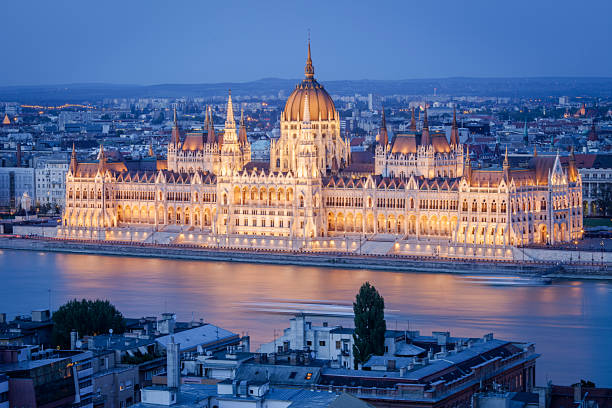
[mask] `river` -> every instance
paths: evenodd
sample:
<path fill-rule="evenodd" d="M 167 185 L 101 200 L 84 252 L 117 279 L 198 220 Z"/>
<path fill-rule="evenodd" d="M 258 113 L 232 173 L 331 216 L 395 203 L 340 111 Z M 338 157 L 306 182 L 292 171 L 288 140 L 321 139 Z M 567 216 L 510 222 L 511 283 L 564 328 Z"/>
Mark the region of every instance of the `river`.
<path fill-rule="evenodd" d="M 351 311 L 351 303 L 362 282 L 371 281 L 385 298 L 388 328 L 419 330 L 423 333 L 448 330 L 452 335 L 479 337 L 491 331 L 499 339 L 534 342 L 541 356 L 537 364 L 537 384 L 542 385 L 551 380 L 556 384 L 570 384 L 582 378 L 592 380 L 599 386 L 612 386 L 612 281 L 557 280 L 547 285 L 508 285 L 507 279 L 476 279 L 466 275 L 391 272 L 312 267 L 193 261 L 2 250 L 0 254 L 0 312 L 6 312 L 9 318 L 51 305 L 53 309 L 72 298 L 108 298 L 127 317 L 157 316 L 164 311 L 176 313 L 179 320 L 202 319 L 238 333 L 248 332 L 254 345 L 269 341 L 289 325 L 290 312 L 298 311 L 329 313 L 336 316 L 312 318 L 315 323 L 326 321 L 352 328 L 352 317 L 339 317 Z"/>

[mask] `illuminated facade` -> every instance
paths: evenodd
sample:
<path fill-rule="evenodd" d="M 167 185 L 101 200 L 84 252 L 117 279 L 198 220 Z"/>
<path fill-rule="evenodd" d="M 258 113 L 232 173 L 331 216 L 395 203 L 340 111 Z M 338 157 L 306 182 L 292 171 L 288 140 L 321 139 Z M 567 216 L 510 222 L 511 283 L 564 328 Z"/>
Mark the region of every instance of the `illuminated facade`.
<path fill-rule="evenodd" d="M 105 239 L 137 239 L 144 242 L 167 242 L 236 247 L 254 247 L 322 251 L 336 250 L 382 253 L 507 257 L 507 248 L 523 245 L 566 242 L 582 237 L 582 182 L 572 157 L 567 166 L 562 166 L 559 157 L 533 157 L 524 168 L 510 168 L 507 153 L 502 168 L 491 170 L 472 169 L 469 153 L 458 141 L 457 126 L 454 118 L 449 142 L 444 134 L 429 131 L 426 111 L 420 132 L 413 119 L 410 131 L 388 140 L 384 115 L 374 159 L 368 175 L 354 170 L 348 140 L 341 137 L 338 113 L 330 96 L 315 79 L 309 46 L 304 79 L 288 98 L 280 119 L 281 137 L 271 143 L 269 163 L 253 162 L 243 119 L 236 127 L 233 103 L 229 94 L 224 131 L 216 135 L 209 110 L 202 131 L 183 134 L 175 118 L 166 161 L 156 160 L 149 171 L 131 171 L 122 163 L 108 163 L 101 147 L 98 163 L 78 163 L 74 150 L 66 180 L 66 206 L 58 236 Z"/>

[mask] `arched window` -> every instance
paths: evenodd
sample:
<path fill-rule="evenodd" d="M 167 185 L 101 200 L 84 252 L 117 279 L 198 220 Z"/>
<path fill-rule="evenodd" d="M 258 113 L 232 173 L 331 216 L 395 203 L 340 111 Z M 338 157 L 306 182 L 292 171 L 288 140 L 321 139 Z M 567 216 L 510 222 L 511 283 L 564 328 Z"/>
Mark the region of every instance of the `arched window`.
<path fill-rule="evenodd" d="M 546 200 L 543 198 L 542 197 L 540 209 L 543 211 L 546 210 Z"/>
<path fill-rule="evenodd" d="M 300 207 L 304 207 L 304 197 L 300 195 L 299 200 L 299 205 Z"/>
<path fill-rule="evenodd" d="M 462 211 L 467 212 L 468 210 L 468 204 L 466 200 L 464 200 L 462 206 Z"/>
<path fill-rule="evenodd" d="M 483 201 L 481 207 L 481 211 L 483 212 L 487 212 L 487 205 L 486 201 Z"/>
<path fill-rule="evenodd" d="M 472 212 L 477 212 L 477 204 L 476 200 L 474 200 L 472 206 Z"/>

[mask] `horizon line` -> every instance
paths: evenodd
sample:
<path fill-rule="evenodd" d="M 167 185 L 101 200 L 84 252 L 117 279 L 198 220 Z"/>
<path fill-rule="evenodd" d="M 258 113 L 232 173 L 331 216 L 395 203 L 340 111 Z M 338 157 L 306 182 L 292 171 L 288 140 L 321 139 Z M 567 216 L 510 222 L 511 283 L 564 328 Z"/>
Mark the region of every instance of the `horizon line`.
<path fill-rule="evenodd" d="M 258 79 L 242 81 L 199 82 L 165 82 L 145 84 L 114 82 L 84 82 L 62 83 L 36 84 L 0 85 L 0 89 L 15 88 L 57 87 L 82 86 L 89 86 L 93 85 L 102 86 L 150 87 L 161 86 L 190 86 L 236 84 L 246 84 L 263 81 L 279 80 L 282 81 L 301 81 L 301 78 L 264 77 Z M 612 80 L 612 76 L 449 76 L 447 77 L 411 78 L 395 79 L 374 79 L 370 78 L 354 79 L 336 79 L 326 80 L 327 83 L 336 82 L 361 82 L 365 81 L 376 82 L 428 81 L 461 79 L 464 80 L 489 80 L 496 79 L 500 80 L 541 79 L 573 79 Z"/>

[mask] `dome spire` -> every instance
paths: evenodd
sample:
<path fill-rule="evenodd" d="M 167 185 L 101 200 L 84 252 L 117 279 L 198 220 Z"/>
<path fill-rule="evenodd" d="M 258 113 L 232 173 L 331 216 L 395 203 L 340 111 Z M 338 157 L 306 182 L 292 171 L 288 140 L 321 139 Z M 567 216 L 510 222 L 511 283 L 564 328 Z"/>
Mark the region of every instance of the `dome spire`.
<path fill-rule="evenodd" d="M 312 62 L 311 56 L 310 39 L 310 32 L 308 35 L 308 49 L 307 60 L 305 68 L 305 75 L 307 79 L 311 79 L 314 78 L 314 68 Z"/>

